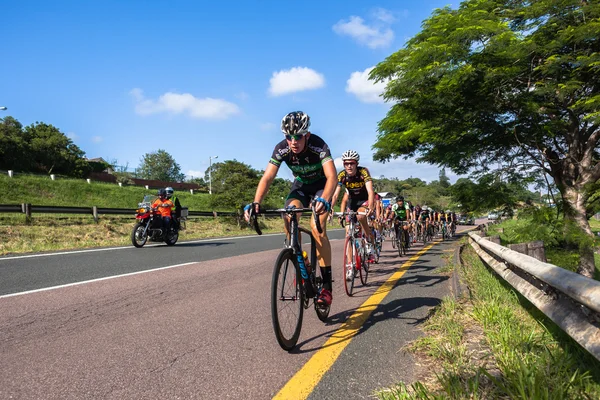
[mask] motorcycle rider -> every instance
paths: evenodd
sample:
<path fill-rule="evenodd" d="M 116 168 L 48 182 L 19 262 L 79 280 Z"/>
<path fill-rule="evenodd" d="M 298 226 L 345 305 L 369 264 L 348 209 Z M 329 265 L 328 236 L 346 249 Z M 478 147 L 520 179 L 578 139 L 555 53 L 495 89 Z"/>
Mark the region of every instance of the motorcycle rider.
<path fill-rule="evenodd" d="M 165 187 L 167 198 L 173 202 L 174 206 L 171 211 L 172 216 L 175 227 L 179 228 L 179 222 L 181 215 L 181 205 L 179 200 L 177 196 L 175 194 L 174 196 L 174 191 L 172 187 Z"/>
<path fill-rule="evenodd" d="M 158 199 L 156 199 L 152 205 L 152 208 L 157 208 L 159 213 L 161 214 L 163 224 L 161 225 L 164 229 L 163 235 L 166 237 L 167 230 L 170 228 L 171 216 L 171 211 L 174 206 L 173 202 L 167 198 L 167 193 L 165 189 L 160 189 L 158 192 Z"/>

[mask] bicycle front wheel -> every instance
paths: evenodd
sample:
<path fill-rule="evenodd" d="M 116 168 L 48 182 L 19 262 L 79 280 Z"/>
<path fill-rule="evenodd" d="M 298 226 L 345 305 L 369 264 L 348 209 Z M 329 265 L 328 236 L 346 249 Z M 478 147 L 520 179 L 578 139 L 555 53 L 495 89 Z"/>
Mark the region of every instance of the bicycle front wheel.
<path fill-rule="evenodd" d="M 360 258 L 360 263 L 359 268 L 360 278 L 362 285 L 367 285 L 367 281 L 369 265 L 369 255 L 367 252 L 365 247 L 363 245 L 363 248 L 361 252 L 362 256 Z"/>
<path fill-rule="evenodd" d="M 348 296 L 352 296 L 354 286 L 354 282 L 358 260 L 358 254 L 357 250 L 355 246 L 355 240 L 352 236 L 347 236 L 345 241 L 343 261 L 344 268 L 343 269 L 343 274 L 344 284 L 345 290 Z"/>
<path fill-rule="evenodd" d="M 291 249 L 284 249 L 277 258 L 273 273 L 271 289 L 271 307 L 272 321 L 275 335 L 279 344 L 284 350 L 289 351 L 293 349 L 297 343 L 301 329 L 304 309 L 303 304 L 304 290 L 302 284 L 302 279 L 296 257 Z"/>

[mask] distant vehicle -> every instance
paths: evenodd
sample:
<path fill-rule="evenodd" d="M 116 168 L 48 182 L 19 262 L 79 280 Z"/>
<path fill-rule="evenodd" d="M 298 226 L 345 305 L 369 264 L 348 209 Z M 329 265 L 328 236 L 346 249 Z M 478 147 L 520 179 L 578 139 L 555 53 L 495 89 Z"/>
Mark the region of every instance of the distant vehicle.
<path fill-rule="evenodd" d="M 489 213 L 487 218 L 489 219 L 487 220 L 496 220 L 500 217 L 499 216 L 497 213 L 493 212 L 492 212 L 490 213 Z"/>
<path fill-rule="evenodd" d="M 457 222 L 459 226 L 460 225 L 475 225 L 475 221 L 474 217 L 470 217 L 466 215 L 463 215 L 459 217 Z"/>

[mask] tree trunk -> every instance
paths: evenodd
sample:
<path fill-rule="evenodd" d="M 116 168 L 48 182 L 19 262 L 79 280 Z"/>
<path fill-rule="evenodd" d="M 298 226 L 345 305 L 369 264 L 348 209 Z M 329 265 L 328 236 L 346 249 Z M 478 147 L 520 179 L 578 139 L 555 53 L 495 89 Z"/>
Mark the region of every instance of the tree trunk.
<path fill-rule="evenodd" d="M 580 274 L 590 278 L 594 278 L 595 267 L 594 252 L 592 248 L 594 237 L 586 215 L 586 196 L 583 189 L 579 190 L 572 188 L 564 188 L 562 194 L 565 219 L 567 223 L 571 222 L 587 236 L 590 238 L 589 243 L 580 245 L 580 260 L 577 272 Z"/>

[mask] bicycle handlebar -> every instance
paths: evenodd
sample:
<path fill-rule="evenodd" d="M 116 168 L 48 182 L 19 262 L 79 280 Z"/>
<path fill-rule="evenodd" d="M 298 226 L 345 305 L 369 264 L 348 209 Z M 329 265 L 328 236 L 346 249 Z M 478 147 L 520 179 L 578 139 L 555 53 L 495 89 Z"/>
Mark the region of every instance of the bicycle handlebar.
<path fill-rule="evenodd" d="M 314 220 L 316 228 L 319 233 L 323 232 L 319 217 L 312 208 L 285 208 L 266 210 L 260 210 L 260 212 L 256 212 L 254 207 L 250 207 L 250 220 L 249 224 L 255 230 L 258 235 L 262 235 L 262 232 L 258 226 L 257 215 L 262 214 L 268 215 L 281 214 L 287 214 L 307 212 L 313 212 Z"/>

